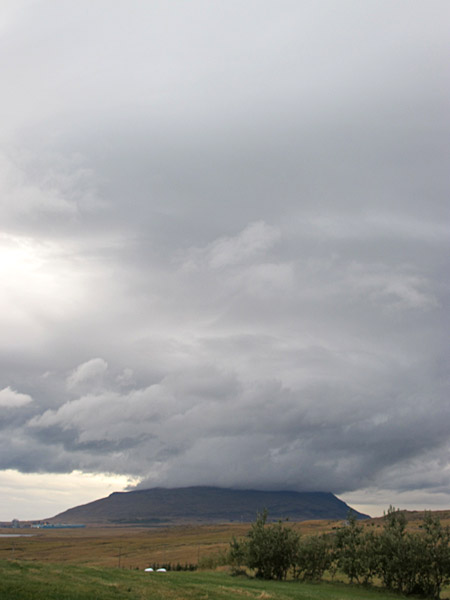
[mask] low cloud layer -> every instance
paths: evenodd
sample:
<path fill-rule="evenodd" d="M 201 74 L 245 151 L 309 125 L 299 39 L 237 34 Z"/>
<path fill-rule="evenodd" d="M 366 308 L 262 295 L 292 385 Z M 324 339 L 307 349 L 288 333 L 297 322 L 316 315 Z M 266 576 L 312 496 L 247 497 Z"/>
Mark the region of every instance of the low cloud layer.
<path fill-rule="evenodd" d="M 334 3 L 296 2 L 153 4 L 61 3 L 12 3 L 0 23 L 1 41 L 9 58 L 2 107 L 7 123 L 0 139 L 1 230 L 0 235 L 0 468 L 30 473 L 115 473 L 139 479 L 141 487 L 205 484 L 266 489 L 327 490 L 387 498 L 389 492 L 450 499 L 448 377 L 448 134 L 448 95 L 444 84 L 449 42 L 447 2 L 397 4 L 345 2 L 337 15 Z"/>

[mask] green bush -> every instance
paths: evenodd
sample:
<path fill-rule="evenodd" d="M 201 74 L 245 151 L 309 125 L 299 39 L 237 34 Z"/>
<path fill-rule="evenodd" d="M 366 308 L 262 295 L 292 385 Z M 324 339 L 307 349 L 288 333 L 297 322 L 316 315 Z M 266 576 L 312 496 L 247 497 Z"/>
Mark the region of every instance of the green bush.
<path fill-rule="evenodd" d="M 314 581 L 321 580 L 325 572 L 337 569 L 348 577 L 350 583 L 370 584 L 376 576 L 387 589 L 406 595 L 417 595 L 439 599 L 442 587 L 450 583 L 450 529 L 442 526 L 438 517 L 427 514 L 420 534 L 407 532 L 405 514 L 391 506 L 385 516 L 384 528 L 376 533 L 373 528 L 369 531 L 350 514 L 344 527 L 334 529 L 332 534 L 302 538 L 282 522 L 267 524 L 267 511 L 257 517 L 245 539 L 241 540 L 232 539 L 227 557 L 222 557 L 237 572 L 244 566 L 254 570 L 257 578 L 282 580 L 291 571 L 295 579 Z"/>
<path fill-rule="evenodd" d="M 332 565 L 333 559 L 333 554 L 331 544 L 327 535 L 314 535 L 307 538 L 302 539 L 298 546 L 293 566 L 293 575 L 295 579 L 300 579 L 304 581 L 320 581 L 324 575 L 325 571 L 329 570 Z"/>
<path fill-rule="evenodd" d="M 230 545 L 230 561 L 233 566 L 237 567 L 243 564 L 256 571 L 256 577 L 264 579 L 275 579 L 280 580 L 286 578 L 287 573 L 294 563 L 298 549 L 299 537 L 291 528 L 285 526 L 281 521 L 274 524 L 267 524 L 267 511 L 263 511 L 252 525 L 246 539 L 239 542 L 234 537 Z"/>

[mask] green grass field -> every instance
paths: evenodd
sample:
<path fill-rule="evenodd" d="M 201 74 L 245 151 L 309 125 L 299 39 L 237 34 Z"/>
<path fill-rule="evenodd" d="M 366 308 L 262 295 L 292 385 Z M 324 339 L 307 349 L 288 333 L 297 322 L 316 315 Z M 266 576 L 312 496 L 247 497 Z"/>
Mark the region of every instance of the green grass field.
<path fill-rule="evenodd" d="M 216 600 L 234 599 L 277 600 L 299 599 L 310 600 L 398 600 L 399 596 L 376 590 L 336 583 L 311 584 L 291 582 L 265 582 L 243 577 L 233 577 L 227 572 L 190 572 L 146 573 L 142 571 L 132 570 L 43 563 L 22 561 L 2 560 L 0 564 L 0 600 L 116 600 L 120 599 L 135 600 Z"/>
<path fill-rule="evenodd" d="M 213 571 L 146 573 L 142 570 L 154 562 L 195 563 L 228 549 L 231 536 L 242 537 L 248 532 L 249 524 L 221 524 L 215 525 L 189 525 L 164 528 L 120 527 L 89 527 L 79 530 L 19 530 L 32 537 L 0 538 L 0 600 L 108 600 L 112 599 L 185 600 L 253 599 L 268 600 L 308 599 L 315 600 L 374 600 L 395 599 L 400 597 L 376 588 L 371 589 L 334 582 L 311 584 L 291 582 L 266 582 L 244 577 L 233 577 L 223 569 Z M 303 536 L 332 530 L 340 523 L 332 521 L 315 521 L 289 524 Z M 365 523 L 367 527 L 382 527 L 378 519 Z M 421 520 L 412 520 L 410 525 L 413 530 L 420 528 Z M 450 588 L 442 593 L 442 598 L 450 599 Z M 3 529 L 2 534 L 12 534 L 11 529 Z"/>

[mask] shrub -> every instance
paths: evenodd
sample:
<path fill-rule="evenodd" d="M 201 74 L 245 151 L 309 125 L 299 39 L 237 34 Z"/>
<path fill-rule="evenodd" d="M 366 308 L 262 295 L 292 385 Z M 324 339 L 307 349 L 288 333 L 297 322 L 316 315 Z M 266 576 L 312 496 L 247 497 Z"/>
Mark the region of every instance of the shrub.
<path fill-rule="evenodd" d="M 256 577 L 264 579 L 276 579 L 280 580 L 286 578 L 287 573 L 294 563 L 298 548 L 299 536 L 290 528 L 285 526 L 281 521 L 275 524 L 267 524 L 267 510 L 258 515 L 245 540 L 237 541 L 234 537 L 230 545 L 230 562 L 235 568 L 243 564 L 256 571 Z"/>
<path fill-rule="evenodd" d="M 320 581 L 325 571 L 331 567 L 333 559 L 333 555 L 331 545 L 329 538 L 325 535 L 319 536 L 315 535 L 307 538 L 303 538 L 299 544 L 296 556 L 294 562 L 294 578 L 306 581 Z"/>

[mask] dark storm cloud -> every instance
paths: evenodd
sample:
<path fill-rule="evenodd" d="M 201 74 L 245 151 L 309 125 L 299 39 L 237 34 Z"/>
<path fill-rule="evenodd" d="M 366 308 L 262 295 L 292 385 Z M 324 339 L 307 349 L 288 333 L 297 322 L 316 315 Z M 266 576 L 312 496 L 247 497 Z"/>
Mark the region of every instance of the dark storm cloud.
<path fill-rule="evenodd" d="M 393 4 L 389 2 L 332 2 L 161 3 L 52 3 L 45 1 L 9 4 L 0 27 L 6 88 L 0 101 L 6 124 L 0 139 L 1 246 L 0 349 L 1 468 L 55 472 L 78 470 L 131 474 L 142 478 L 141 486 L 202 484 L 343 491 L 363 489 L 448 491 L 448 341 L 445 334 L 448 323 L 448 101 L 446 81 L 448 5 L 444 2 Z"/>

